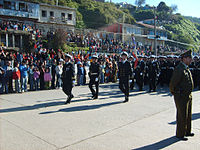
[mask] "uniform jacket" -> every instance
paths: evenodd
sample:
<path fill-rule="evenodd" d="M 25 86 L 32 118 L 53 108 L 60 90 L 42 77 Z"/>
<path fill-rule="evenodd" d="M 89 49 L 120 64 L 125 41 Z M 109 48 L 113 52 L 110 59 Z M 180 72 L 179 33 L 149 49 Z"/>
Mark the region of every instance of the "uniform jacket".
<path fill-rule="evenodd" d="M 98 63 L 91 63 L 90 67 L 89 68 L 89 77 L 92 78 L 99 78 L 100 74 L 100 69 L 101 71 L 100 66 Z"/>
<path fill-rule="evenodd" d="M 129 61 L 124 62 L 126 63 L 120 62 L 119 63 L 119 75 L 118 73 L 119 77 L 119 78 L 128 77 L 132 76 L 132 72 L 131 65 Z"/>
<path fill-rule="evenodd" d="M 183 94 L 190 95 L 194 87 L 192 76 L 192 75 L 188 67 L 186 67 L 186 65 L 182 62 L 180 62 L 178 66 L 175 69 L 172 76 L 170 83 L 170 91 L 173 95 L 177 93 L 178 95 L 178 93 Z"/>
<path fill-rule="evenodd" d="M 74 80 L 75 80 L 75 69 L 74 65 L 70 62 L 71 63 L 64 64 L 63 68 L 62 77 L 63 82 L 70 82 Z"/>

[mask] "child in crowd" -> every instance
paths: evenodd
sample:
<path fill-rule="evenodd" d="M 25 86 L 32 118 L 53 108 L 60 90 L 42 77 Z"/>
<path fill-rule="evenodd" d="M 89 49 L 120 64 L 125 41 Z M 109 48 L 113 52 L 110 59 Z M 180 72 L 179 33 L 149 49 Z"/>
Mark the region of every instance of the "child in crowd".
<path fill-rule="evenodd" d="M 49 84 L 52 79 L 51 75 L 50 70 L 51 69 L 47 68 L 46 67 L 44 75 L 45 89 L 48 90 L 49 88 Z"/>
<path fill-rule="evenodd" d="M 34 68 L 34 76 L 35 90 L 37 91 L 39 89 L 40 77 L 40 73 L 38 68 L 36 68 L 38 67 Z"/>

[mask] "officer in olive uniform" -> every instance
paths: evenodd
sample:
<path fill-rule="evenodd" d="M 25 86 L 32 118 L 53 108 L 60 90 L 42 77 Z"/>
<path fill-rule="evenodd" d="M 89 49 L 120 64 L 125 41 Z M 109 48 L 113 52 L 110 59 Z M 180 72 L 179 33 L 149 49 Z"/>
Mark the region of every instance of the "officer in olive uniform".
<path fill-rule="evenodd" d="M 182 59 L 182 60 L 179 64 L 175 69 L 172 76 L 170 83 L 170 91 L 174 97 L 175 102 L 177 110 L 177 124 L 176 137 L 180 139 L 181 140 L 186 140 L 188 139 L 184 137 L 187 136 L 194 136 L 194 133 L 191 133 L 191 128 L 192 108 L 192 95 L 191 93 L 194 87 L 193 82 L 192 76 L 190 71 L 188 67 L 192 60 L 192 57 L 191 50 L 189 50 L 181 55 Z"/>
<path fill-rule="evenodd" d="M 100 70 L 100 66 L 98 62 L 97 63 L 98 57 L 95 55 L 93 55 L 92 58 L 92 62 L 89 68 L 89 76 L 90 78 L 89 87 L 92 93 L 92 99 L 98 99 L 99 87 Z M 96 92 L 93 88 L 93 86 L 94 84 L 96 88 Z"/>
<path fill-rule="evenodd" d="M 132 76 L 131 66 L 130 62 L 127 60 L 128 54 L 126 52 L 122 52 L 121 57 L 122 57 L 122 61 L 120 62 L 119 63 L 119 68 L 118 66 L 119 70 L 118 74 L 119 78 L 119 87 L 121 91 L 125 94 L 125 98 L 124 103 L 128 102 L 129 98 L 129 81 L 131 74 Z"/>
<path fill-rule="evenodd" d="M 68 54 L 66 54 L 65 57 L 65 64 L 63 66 L 63 72 L 61 78 L 62 76 L 63 87 L 63 89 L 62 87 L 64 93 L 68 96 L 66 103 L 66 104 L 70 103 L 72 98 L 74 97 L 72 93 L 72 89 L 75 83 L 75 71 L 74 64 L 71 62 L 72 56 L 71 56 Z"/>

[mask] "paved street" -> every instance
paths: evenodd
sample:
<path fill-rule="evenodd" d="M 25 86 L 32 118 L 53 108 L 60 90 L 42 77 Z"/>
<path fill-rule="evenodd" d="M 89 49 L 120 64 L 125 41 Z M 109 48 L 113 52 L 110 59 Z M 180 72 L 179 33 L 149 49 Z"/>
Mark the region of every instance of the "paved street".
<path fill-rule="evenodd" d="M 32 92 L 20 94 L 0 95 L 0 150 L 135 150 L 154 150 L 158 149 L 179 150 L 200 150 L 200 91 L 193 92 L 193 131 L 196 135 L 187 141 L 179 141 L 174 137 L 176 128 L 176 121 L 175 123 L 176 112 L 173 99 L 170 95 L 167 88 L 161 89 L 155 93 L 146 93 L 146 91 L 138 92 L 131 92 L 130 102 L 126 103 L 121 103 L 124 99 L 123 95 L 119 90 L 117 84 L 101 85 L 99 100 L 90 100 L 91 95 L 88 86 L 76 87 L 73 90 L 75 97 L 70 105 L 64 105 L 66 98 L 62 90 L 56 90 Z"/>

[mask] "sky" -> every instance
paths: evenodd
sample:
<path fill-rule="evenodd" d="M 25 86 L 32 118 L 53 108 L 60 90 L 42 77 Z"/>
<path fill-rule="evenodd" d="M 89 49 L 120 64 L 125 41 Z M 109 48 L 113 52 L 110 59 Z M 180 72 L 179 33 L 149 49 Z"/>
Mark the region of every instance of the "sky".
<path fill-rule="evenodd" d="M 162 1 L 163 1 L 169 6 L 173 5 L 171 4 L 176 4 L 178 7 L 177 13 L 180 13 L 185 16 L 191 16 L 200 18 L 200 0 L 146 0 L 146 4 L 148 4 L 152 6 L 155 5 L 153 6 L 158 6 L 158 4 Z M 121 2 L 125 2 L 135 5 L 135 0 L 112 0 L 112 2 L 117 3 Z M 105 0 L 108 1 L 110 0 Z"/>

